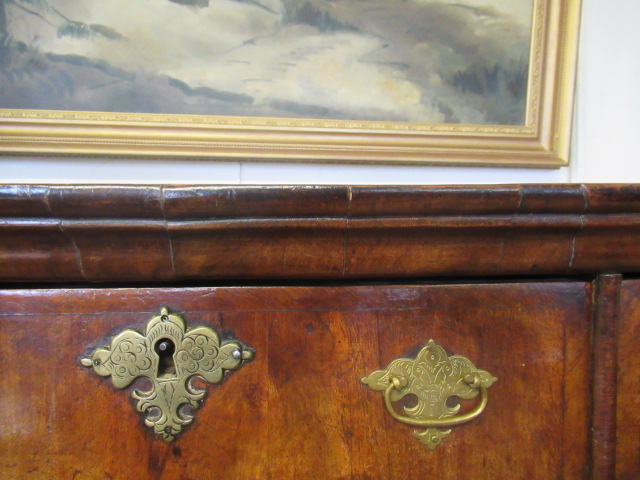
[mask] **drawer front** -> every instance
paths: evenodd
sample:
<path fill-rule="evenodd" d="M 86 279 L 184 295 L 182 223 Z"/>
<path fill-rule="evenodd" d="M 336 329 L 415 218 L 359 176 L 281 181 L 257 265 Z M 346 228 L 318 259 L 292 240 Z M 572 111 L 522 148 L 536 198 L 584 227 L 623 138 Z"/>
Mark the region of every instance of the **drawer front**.
<path fill-rule="evenodd" d="M 586 478 L 588 434 L 590 284 L 577 282 L 549 283 L 385 286 L 17 290 L 0 292 L 0 355 L 4 372 L 0 381 L 0 470 L 3 478 L 205 479 L 364 478 L 389 479 L 422 478 Z M 81 358 L 126 327 L 142 331 L 148 319 L 159 313 L 162 305 L 183 316 L 189 326 L 209 325 L 225 337 L 234 336 L 256 350 L 254 359 L 216 385 L 212 385 L 192 424 L 173 442 L 166 442 L 143 424 L 127 389 L 115 390 L 110 381 L 81 366 Z M 431 452 L 412 436 L 413 428 L 394 420 L 385 408 L 382 395 L 363 384 L 361 378 L 401 357 L 413 358 L 432 338 L 451 354 L 462 355 L 499 379 L 490 387 L 487 407 L 479 417 L 455 428 L 439 447 Z"/>

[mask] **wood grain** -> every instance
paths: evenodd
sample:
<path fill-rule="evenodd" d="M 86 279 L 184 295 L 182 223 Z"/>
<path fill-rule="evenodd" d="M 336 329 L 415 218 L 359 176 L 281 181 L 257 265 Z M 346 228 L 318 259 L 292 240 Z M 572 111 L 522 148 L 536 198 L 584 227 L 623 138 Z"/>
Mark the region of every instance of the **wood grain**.
<path fill-rule="evenodd" d="M 618 320 L 617 377 L 616 454 L 616 479 L 621 480 L 637 480 L 640 476 L 640 383 L 638 379 L 640 372 L 640 350 L 637 345 L 640 337 L 640 280 L 625 280 L 622 285 L 621 293 L 620 312 Z"/>
<path fill-rule="evenodd" d="M 592 346 L 592 407 L 591 474 L 593 479 L 613 479 L 615 475 L 616 441 L 616 384 L 617 362 L 617 324 L 621 283 L 621 275 L 602 275 L 597 278 L 595 289 Z"/>
<path fill-rule="evenodd" d="M 155 282 L 222 279 L 343 279 L 474 276 L 598 274 L 605 271 L 640 272 L 640 187 L 634 186 L 531 185 L 482 187 L 228 187 L 80 186 L 58 187 L 32 186 L 0 186 L 0 282 L 115 282 L 120 281 Z"/>
<path fill-rule="evenodd" d="M 0 380 L 0 468 L 2 478 L 39 479 L 63 478 L 88 479 L 200 479 L 204 478 L 263 479 L 308 478 L 339 479 L 388 479 L 429 478 L 435 472 L 443 479 L 491 479 L 585 478 L 587 461 L 589 384 L 588 359 L 591 285 L 584 282 L 552 282 L 544 283 L 387 286 L 107 289 L 0 290 L 0 353 L 4 373 Z M 227 377 L 221 385 L 209 387 L 207 400 L 196 413 L 196 421 L 175 443 L 167 444 L 150 434 L 133 408 L 128 391 L 119 391 L 78 364 L 81 356 L 124 327 L 141 327 L 163 304 L 182 314 L 190 325 L 208 324 L 255 347 L 255 360 Z M 462 354 L 500 379 L 491 387 L 487 409 L 478 419 L 456 428 L 436 452 L 427 451 L 411 435 L 412 429 L 393 421 L 384 409 L 381 394 L 361 385 L 360 378 L 400 357 L 414 355 L 432 337 L 452 354 Z"/>

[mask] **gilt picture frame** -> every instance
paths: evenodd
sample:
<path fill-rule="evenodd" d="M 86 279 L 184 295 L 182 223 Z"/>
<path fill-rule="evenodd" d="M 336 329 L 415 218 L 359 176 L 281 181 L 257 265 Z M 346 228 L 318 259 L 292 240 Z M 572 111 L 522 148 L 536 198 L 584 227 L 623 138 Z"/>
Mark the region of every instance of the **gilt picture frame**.
<path fill-rule="evenodd" d="M 40 155 L 197 158 L 216 160 L 257 160 L 513 166 L 557 168 L 568 164 L 581 0 L 369 0 L 365 2 L 311 0 L 146 0 L 138 4 L 148 15 L 122 15 L 118 0 L 85 3 L 80 0 L 0 0 L 0 155 Z"/>

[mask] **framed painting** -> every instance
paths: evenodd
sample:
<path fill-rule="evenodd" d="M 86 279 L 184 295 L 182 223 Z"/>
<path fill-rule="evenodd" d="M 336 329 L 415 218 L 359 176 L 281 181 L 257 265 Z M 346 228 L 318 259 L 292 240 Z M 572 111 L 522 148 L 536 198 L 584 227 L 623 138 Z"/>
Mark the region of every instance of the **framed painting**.
<path fill-rule="evenodd" d="M 0 154 L 195 157 L 215 159 L 255 159 L 296 161 L 438 163 L 557 167 L 568 163 L 580 0 L 100 0 L 0 0 Z"/>

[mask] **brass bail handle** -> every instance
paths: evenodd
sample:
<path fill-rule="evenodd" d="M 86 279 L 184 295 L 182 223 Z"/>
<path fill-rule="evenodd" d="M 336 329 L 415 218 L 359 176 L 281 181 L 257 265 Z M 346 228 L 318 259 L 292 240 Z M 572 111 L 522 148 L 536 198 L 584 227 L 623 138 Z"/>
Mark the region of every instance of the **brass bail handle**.
<path fill-rule="evenodd" d="M 478 417 L 486 408 L 488 401 L 487 389 L 498 379 L 486 371 L 478 369 L 467 358 L 458 355 L 448 356 L 445 350 L 430 339 L 428 345 L 421 349 L 415 359 L 403 358 L 394 360 L 383 370 L 378 370 L 363 378 L 362 382 L 374 390 L 383 392 L 384 404 L 393 418 L 404 424 L 427 430 L 413 432 L 413 436 L 432 451 L 452 432 L 449 428 L 468 422 Z M 479 394 L 480 400 L 473 410 L 459 415 L 460 405 L 449 405 L 448 401 L 451 396 L 464 400 L 475 399 Z M 414 395 L 417 399 L 417 406 L 404 408 L 404 415 L 397 412 L 392 404 L 407 395 Z"/>
<path fill-rule="evenodd" d="M 464 414 L 444 419 L 419 419 L 406 416 L 397 413 L 392 404 L 391 395 L 394 390 L 399 391 L 403 389 L 407 384 L 406 378 L 391 377 L 391 382 L 384 393 L 384 399 L 387 410 L 395 419 L 405 424 L 416 427 L 427 428 L 444 428 L 456 426 L 471 421 L 480 415 L 484 410 L 488 401 L 488 396 L 486 388 L 480 386 L 481 401 L 473 410 Z"/>

